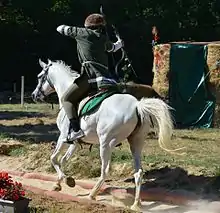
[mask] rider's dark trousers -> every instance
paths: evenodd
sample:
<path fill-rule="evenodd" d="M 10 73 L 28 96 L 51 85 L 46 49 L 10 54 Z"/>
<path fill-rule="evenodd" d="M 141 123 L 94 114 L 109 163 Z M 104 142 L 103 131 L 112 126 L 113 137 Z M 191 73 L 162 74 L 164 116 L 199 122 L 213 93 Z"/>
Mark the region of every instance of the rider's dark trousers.
<path fill-rule="evenodd" d="M 81 100 L 88 95 L 90 88 L 90 86 L 88 82 L 88 78 L 86 74 L 84 74 L 77 79 L 75 81 L 67 90 L 62 97 L 61 100 L 63 106 L 65 111 L 68 118 L 72 124 L 74 131 L 78 131 L 79 129 L 77 110 L 77 106 L 80 100 Z"/>

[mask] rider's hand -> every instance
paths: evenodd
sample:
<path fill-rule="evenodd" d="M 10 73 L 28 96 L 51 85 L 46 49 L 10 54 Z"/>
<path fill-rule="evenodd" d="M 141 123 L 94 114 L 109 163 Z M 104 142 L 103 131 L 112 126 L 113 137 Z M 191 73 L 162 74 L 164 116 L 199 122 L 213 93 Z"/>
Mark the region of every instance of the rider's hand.
<path fill-rule="evenodd" d="M 124 41 L 121 39 L 120 39 L 122 47 L 124 47 Z"/>

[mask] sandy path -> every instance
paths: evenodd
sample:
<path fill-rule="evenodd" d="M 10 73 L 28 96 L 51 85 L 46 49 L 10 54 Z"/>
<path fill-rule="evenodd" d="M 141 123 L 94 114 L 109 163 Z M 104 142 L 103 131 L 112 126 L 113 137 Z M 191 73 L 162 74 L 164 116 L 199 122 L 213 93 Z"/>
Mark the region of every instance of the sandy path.
<path fill-rule="evenodd" d="M 220 212 L 220 202 L 211 202 L 201 201 L 195 202 L 190 206 L 169 205 L 161 202 L 147 202 L 143 201 L 142 212 L 147 213 L 159 213 L 163 212 L 172 213 L 216 213 Z M 100 204 L 103 203 L 116 206 L 123 207 L 131 205 L 133 201 L 133 196 L 124 197 L 124 194 L 114 193 L 115 197 L 110 194 L 101 195 L 97 196 L 97 200 Z M 48 181 L 36 179 L 25 178 L 22 176 L 12 175 L 13 179 L 20 182 L 25 185 L 39 188 L 45 190 L 51 191 L 53 187 L 54 183 L 53 181 Z M 0 170 L 9 171 L 22 171 L 22 159 L 17 159 L 9 157 L 4 156 L 0 156 Z M 78 199 L 86 199 L 90 191 L 90 190 L 84 188 L 78 185 L 73 188 L 71 188 L 62 183 L 62 194 L 69 195 Z M 95 182 L 91 180 L 83 180 L 84 183 L 91 184 Z M 42 173 L 37 173 L 39 174 L 48 176 L 48 174 Z M 56 177 L 50 174 L 49 177 Z"/>
<path fill-rule="evenodd" d="M 45 190 L 51 191 L 53 188 L 54 183 L 55 182 L 36 179 L 29 179 L 15 175 L 10 175 L 14 178 L 13 179 L 20 182 L 24 185 L 26 185 L 36 187 Z M 98 202 L 116 206 L 121 207 L 125 207 L 125 205 L 131 205 L 133 201 L 133 196 L 131 196 L 127 199 L 122 201 L 119 194 L 119 197 L 114 197 L 109 194 L 105 194 L 107 195 L 99 195 L 97 196 L 97 200 Z M 1 156 L 0 159 L 1 163 L 0 164 L 0 170 L 9 171 L 22 171 L 21 166 L 22 162 L 20 161 L 21 159 L 15 162 L 15 158 L 8 157 L 4 156 Z M 83 188 L 78 185 L 77 185 L 73 188 L 71 188 L 62 183 L 62 189 L 61 193 L 65 194 L 70 195 L 77 198 L 86 199 L 90 191 L 90 190 Z M 152 202 L 144 202 L 143 209 L 143 212 L 149 212 L 149 208 L 154 208 L 153 212 L 155 212 L 157 208 L 162 209 L 171 209 L 176 207 L 177 206 L 169 205 L 163 205 L 159 202 L 156 206 L 155 203 L 152 207 Z M 80 181 L 92 184 L 94 184 L 94 180 L 80 180 Z M 51 177 L 55 177 L 56 176 L 50 174 L 49 176 Z M 41 173 L 43 175 L 47 175 L 49 174 Z M 124 199 L 123 195 L 122 194 L 122 199 Z"/>

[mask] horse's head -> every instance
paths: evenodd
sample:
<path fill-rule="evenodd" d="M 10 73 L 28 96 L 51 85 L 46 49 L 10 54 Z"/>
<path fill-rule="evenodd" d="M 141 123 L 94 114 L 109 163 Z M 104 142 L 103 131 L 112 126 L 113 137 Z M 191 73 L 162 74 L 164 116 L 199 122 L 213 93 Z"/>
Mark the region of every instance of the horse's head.
<path fill-rule="evenodd" d="M 32 97 L 35 102 L 39 100 L 42 101 L 43 101 L 45 97 L 46 97 L 52 93 L 55 92 L 53 84 L 50 79 L 49 76 L 50 65 L 51 66 L 52 66 L 52 62 L 49 60 L 48 59 L 48 64 L 44 63 L 41 59 L 39 59 L 39 63 L 43 70 L 39 73 L 37 77 L 38 77 L 38 83 L 35 89 L 32 94 Z"/>

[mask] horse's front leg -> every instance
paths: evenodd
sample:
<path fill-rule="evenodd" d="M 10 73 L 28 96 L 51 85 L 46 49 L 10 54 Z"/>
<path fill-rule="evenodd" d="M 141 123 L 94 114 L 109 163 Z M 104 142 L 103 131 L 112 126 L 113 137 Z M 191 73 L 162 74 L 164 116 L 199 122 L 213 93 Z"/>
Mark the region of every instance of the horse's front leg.
<path fill-rule="evenodd" d="M 77 142 L 74 142 L 74 143 L 70 145 L 68 149 L 64 155 L 61 159 L 60 161 L 60 165 L 63 171 L 64 164 L 70 159 L 70 158 L 77 149 L 78 149 L 79 145 Z M 69 187 L 73 187 L 75 186 L 75 182 L 74 178 L 73 178 L 70 176 L 64 176 L 66 175 L 62 176 L 65 177 L 65 182 Z"/>
<path fill-rule="evenodd" d="M 64 140 L 63 142 L 61 135 L 58 139 L 56 147 L 53 153 L 50 158 L 51 160 L 51 162 L 58 175 L 58 177 L 57 181 L 54 186 L 53 189 L 53 190 L 57 191 L 61 191 L 62 187 L 61 189 L 61 182 L 62 180 L 65 176 L 60 167 L 60 165 L 58 161 L 58 157 L 62 150 L 64 144 Z"/>
<path fill-rule="evenodd" d="M 109 171 L 110 164 L 111 158 L 112 149 L 109 144 L 104 143 L 106 144 L 103 145 L 100 141 L 100 150 L 101 164 L 101 175 L 99 179 L 93 188 L 90 194 L 89 195 L 89 199 L 94 200 L 95 200 L 98 193 L 104 183 Z"/>

